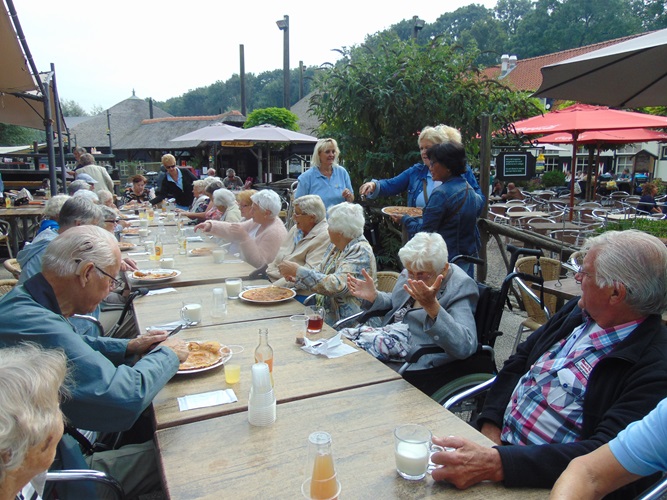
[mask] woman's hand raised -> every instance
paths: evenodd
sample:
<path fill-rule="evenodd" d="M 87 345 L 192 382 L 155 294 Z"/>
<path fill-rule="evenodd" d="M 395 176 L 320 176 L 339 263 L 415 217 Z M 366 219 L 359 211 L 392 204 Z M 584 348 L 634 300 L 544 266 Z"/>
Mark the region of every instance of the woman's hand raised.
<path fill-rule="evenodd" d="M 367 273 L 365 269 L 362 269 L 361 273 L 364 279 L 359 279 L 351 274 L 347 274 L 347 285 L 350 292 L 354 297 L 371 302 L 375 301 L 377 297 L 377 290 L 375 286 L 373 278 Z"/>

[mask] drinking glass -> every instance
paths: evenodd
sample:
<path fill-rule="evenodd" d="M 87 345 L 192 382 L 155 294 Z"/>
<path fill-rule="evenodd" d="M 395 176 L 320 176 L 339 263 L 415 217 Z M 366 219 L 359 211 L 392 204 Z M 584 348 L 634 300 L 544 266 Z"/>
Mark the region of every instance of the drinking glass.
<path fill-rule="evenodd" d="M 224 280 L 227 293 L 229 299 L 238 299 L 239 295 L 242 291 L 242 278 L 228 278 Z"/>
<path fill-rule="evenodd" d="M 394 428 L 396 469 L 400 476 L 409 480 L 420 480 L 424 478 L 429 467 L 429 463 L 431 454 L 440 451 L 444 451 L 444 448 L 433 444 L 431 431 L 427 428 L 418 424 L 407 424 Z"/>
<path fill-rule="evenodd" d="M 307 333 L 320 333 L 322 329 L 324 320 L 324 308 L 317 306 L 306 306 L 305 311 L 305 315 L 307 318 Z"/>
<path fill-rule="evenodd" d="M 202 321 L 202 307 L 201 303 L 195 300 L 189 300 L 187 303 L 183 301 L 183 305 L 180 311 L 181 318 L 188 326 L 197 324 Z"/>
<path fill-rule="evenodd" d="M 211 317 L 218 318 L 226 316 L 227 312 L 227 296 L 226 289 L 221 287 L 212 289 L 212 298 Z"/>
<path fill-rule="evenodd" d="M 240 380 L 240 376 L 241 368 L 240 364 L 231 364 L 227 363 L 224 365 L 224 369 L 225 379 L 226 383 L 230 385 L 238 383 Z"/>

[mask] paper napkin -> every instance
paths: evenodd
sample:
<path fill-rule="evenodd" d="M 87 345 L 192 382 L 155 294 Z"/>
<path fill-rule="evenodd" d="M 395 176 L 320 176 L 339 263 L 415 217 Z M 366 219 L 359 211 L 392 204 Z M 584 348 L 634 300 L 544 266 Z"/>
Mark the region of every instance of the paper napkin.
<path fill-rule="evenodd" d="M 312 341 L 307 338 L 304 338 L 305 345 L 300 348 L 309 353 L 316 355 L 322 355 L 331 358 L 337 358 L 357 351 L 358 350 L 342 342 L 340 333 L 329 339 Z"/>
<path fill-rule="evenodd" d="M 231 403 L 238 401 L 233 389 L 226 389 L 191 395 L 177 398 L 180 411 L 183 411 Z"/>

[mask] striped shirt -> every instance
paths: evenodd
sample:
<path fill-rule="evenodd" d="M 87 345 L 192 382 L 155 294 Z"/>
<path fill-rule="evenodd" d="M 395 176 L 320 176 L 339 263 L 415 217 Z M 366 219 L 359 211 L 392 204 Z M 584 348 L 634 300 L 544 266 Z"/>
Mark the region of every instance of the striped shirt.
<path fill-rule="evenodd" d="M 590 319 L 578 327 L 567 337 L 556 343 L 539 358 L 517 384 L 505 412 L 501 440 L 509 444 L 522 445 L 533 445 L 574 442 L 580 439 L 583 417 L 583 404 L 588 378 L 596 364 L 607 355 L 639 325 L 642 320 L 635 321 L 604 329 Z"/>

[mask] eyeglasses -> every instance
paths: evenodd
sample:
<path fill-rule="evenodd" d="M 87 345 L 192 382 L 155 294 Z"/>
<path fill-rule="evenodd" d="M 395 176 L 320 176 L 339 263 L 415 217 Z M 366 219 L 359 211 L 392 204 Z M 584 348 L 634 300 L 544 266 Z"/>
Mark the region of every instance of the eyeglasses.
<path fill-rule="evenodd" d="M 575 252 L 570 258 L 569 262 L 575 273 L 574 279 L 577 284 L 582 284 L 582 279 L 578 276 L 584 275 L 589 279 L 594 281 L 597 286 L 597 281 L 592 273 L 583 270 L 583 261 L 586 254 L 583 252 Z M 623 284 L 627 293 L 632 295 L 632 291 L 624 282 L 613 280 L 614 285 L 619 284 Z"/>
<path fill-rule="evenodd" d="M 119 219 L 117 218 L 115 219 L 107 219 L 103 221 L 106 223 L 114 223 L 114 224 L 118 222 Z"/>
<path fill-rule="evenodd" d="M 408 273 L 408 278 L 414 280 L 427 281 L 433 278 L 434 274 L 433 272 L 427 272 L 421 271 L 415 272 L 408 270 L 407 275 Z"/>
<path fill-rule="evenodd" d="M 176 165 L 172 165 L 170 166 L 166 166 L 167 169 L 176 168 Z"/>
<path fill-rule="evenodd" d="M 110 280 L 110 284 L 114 288 L 119 288 L 125 285 L 124 284 L 124 283 L 109 274 L 95 264 L 93 264 L 96 270 L 103 275 L 109 278 Z"/>

